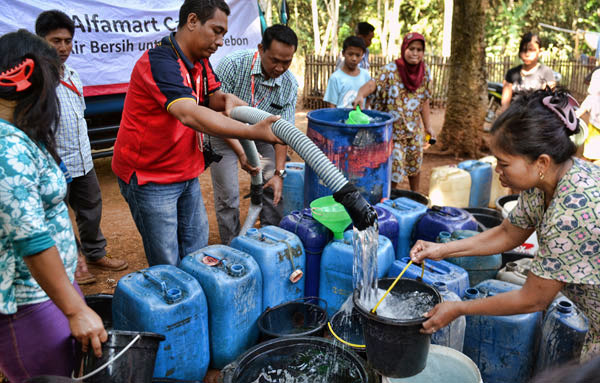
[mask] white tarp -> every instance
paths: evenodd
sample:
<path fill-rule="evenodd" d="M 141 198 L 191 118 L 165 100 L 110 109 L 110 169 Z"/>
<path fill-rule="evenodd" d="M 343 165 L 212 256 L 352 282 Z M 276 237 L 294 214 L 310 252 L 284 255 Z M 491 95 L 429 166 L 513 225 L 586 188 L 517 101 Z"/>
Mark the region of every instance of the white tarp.
<path fill-rule="evenodd" d="M 177 28 L 179 10 L 183 0 L 10 0 L 0 2 L 0 35 L 22 28 L 35 32 L 35 19 L 43 10 L 56 9 L 63 11 L 72 18 L 75 24 L 75 33 L 73 41 L 73 51 L 67 63 L 78 71 L 88 94 L 99 94 L 110 93 L 123 89 L 122 84 L 128 83 L 132 67 L 143 52 Z M 214 67 L 222 57 L 233 50 L 253 48 L 261 41 L 260 25 L 256 0 L 226 0 L 231 9 L 231 14 L 228 20 L 228 31 L 223 46 L 210 59 Z"/>

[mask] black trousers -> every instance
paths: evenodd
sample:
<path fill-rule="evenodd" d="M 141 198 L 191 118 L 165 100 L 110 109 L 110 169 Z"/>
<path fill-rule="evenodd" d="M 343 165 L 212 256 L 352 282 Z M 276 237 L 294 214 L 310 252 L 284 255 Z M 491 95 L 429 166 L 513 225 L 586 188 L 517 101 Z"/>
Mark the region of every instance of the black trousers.
<path fill-rule="evenodd" d="M 102 203 L 101 192 L 97 177 L 94 168 L 83 176 L 74 177 L 68 185 L 66 201 L 73 210 L 75 214 L 76 221 L 80 242 L 80 249 L 82 253 L 88 260 L 93 261 L 99 260 L 106 255 L 106 240 L 100 228 L 100 224 L 102 212 Z"/>

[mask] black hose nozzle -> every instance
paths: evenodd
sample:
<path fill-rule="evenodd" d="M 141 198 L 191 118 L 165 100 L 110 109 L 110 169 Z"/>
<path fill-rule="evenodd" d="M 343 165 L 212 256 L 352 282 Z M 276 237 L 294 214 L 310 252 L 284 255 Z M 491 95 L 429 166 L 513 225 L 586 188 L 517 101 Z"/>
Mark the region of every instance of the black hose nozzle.
<path fill-rule="evenodd" d="M 263 185 L 262 184 L 258 185 L 252 184 L 250 186 L 250 193 L 251 203 L 255 205 L 261 205 L 262 203 L 263 189 Z"/>
<path fill-rule="evenodd" d="M 352 184 L 349 182 L 333 195 L 334 199 L 345 207 L 352 220 L 355 227 L 360 230 L 364 230 L 369 227 L 374 225 L 377 220 L 377 213 L 373 206 L 370 205 Z"/>

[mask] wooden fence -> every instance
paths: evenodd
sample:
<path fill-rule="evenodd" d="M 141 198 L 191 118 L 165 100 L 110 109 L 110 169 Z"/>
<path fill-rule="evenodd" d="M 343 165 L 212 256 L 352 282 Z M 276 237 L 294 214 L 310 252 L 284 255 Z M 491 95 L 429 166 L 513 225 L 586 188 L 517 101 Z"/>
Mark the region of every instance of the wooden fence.
<path fill-rule="evenodd" d="M 324 56 L 306 55 L 305 62 L 303 105 L 309 109 L 315 109 L 327 107 L 326 103 L 322 100 L 325 92 L 328 80 L 336 66 L 336 57 L 329 55 Z M 585 98 L 588 85 L 584 83 L 584 79 L 594 67 L 594 63 L 586 64 L 577 61 L 554 59 L 550 59 L 543 63 L 562 75 L 560 84 L 567 87 L 579 102 Z M 449 67 L 448 58 L 437 56 L 426 56 L 426 61 L 432 77 L 432 106 L 438 108 L 445 107 L 449 73 Z M 515 58 L 506 56 L 486 63 L 486 67 L 489 81 L 502 82 L 507 71 L 518 63 Z M 380 68 L 392 60 L 380 56 L 370 56 L 370 75 L 375 77 Z"/>

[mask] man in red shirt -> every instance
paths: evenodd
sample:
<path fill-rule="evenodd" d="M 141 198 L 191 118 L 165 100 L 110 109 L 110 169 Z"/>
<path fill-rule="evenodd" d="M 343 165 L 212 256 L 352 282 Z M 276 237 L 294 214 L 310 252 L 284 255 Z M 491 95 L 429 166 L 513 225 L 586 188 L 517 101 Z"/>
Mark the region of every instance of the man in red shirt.
<path fill-rule="evenodd" d="M 205 170 L 205 157 L 201 150 L 203 139 L 197 131 L 216 136 L 264 140 L 273 143 L 282 143 L 271 131 L 270 126 L 278 118 L 271 118 L 253 126 L 230 119 L 215 111 L 224 111 L 227 116 L 233 107 L 246 104 L 234 95 L 220 92 L 220 81 L 213 71 L 208 59 L 222 44 L 227 28 L 228 5 L 222 0 L 186 0 L 180 9 L 178 30 L 163 39 L 160 45 L 145 52 L 134 67 L 125 101 L 121 123 L 114 149 L 112 168 L 117 176 L 121 192 L 128 204 L 137 227 L 141 235 L 149 265 L 164 264 L 177 265 L 183 257 L 206 246 L 208 241 L 208 221 L 197 177 Z"/>

